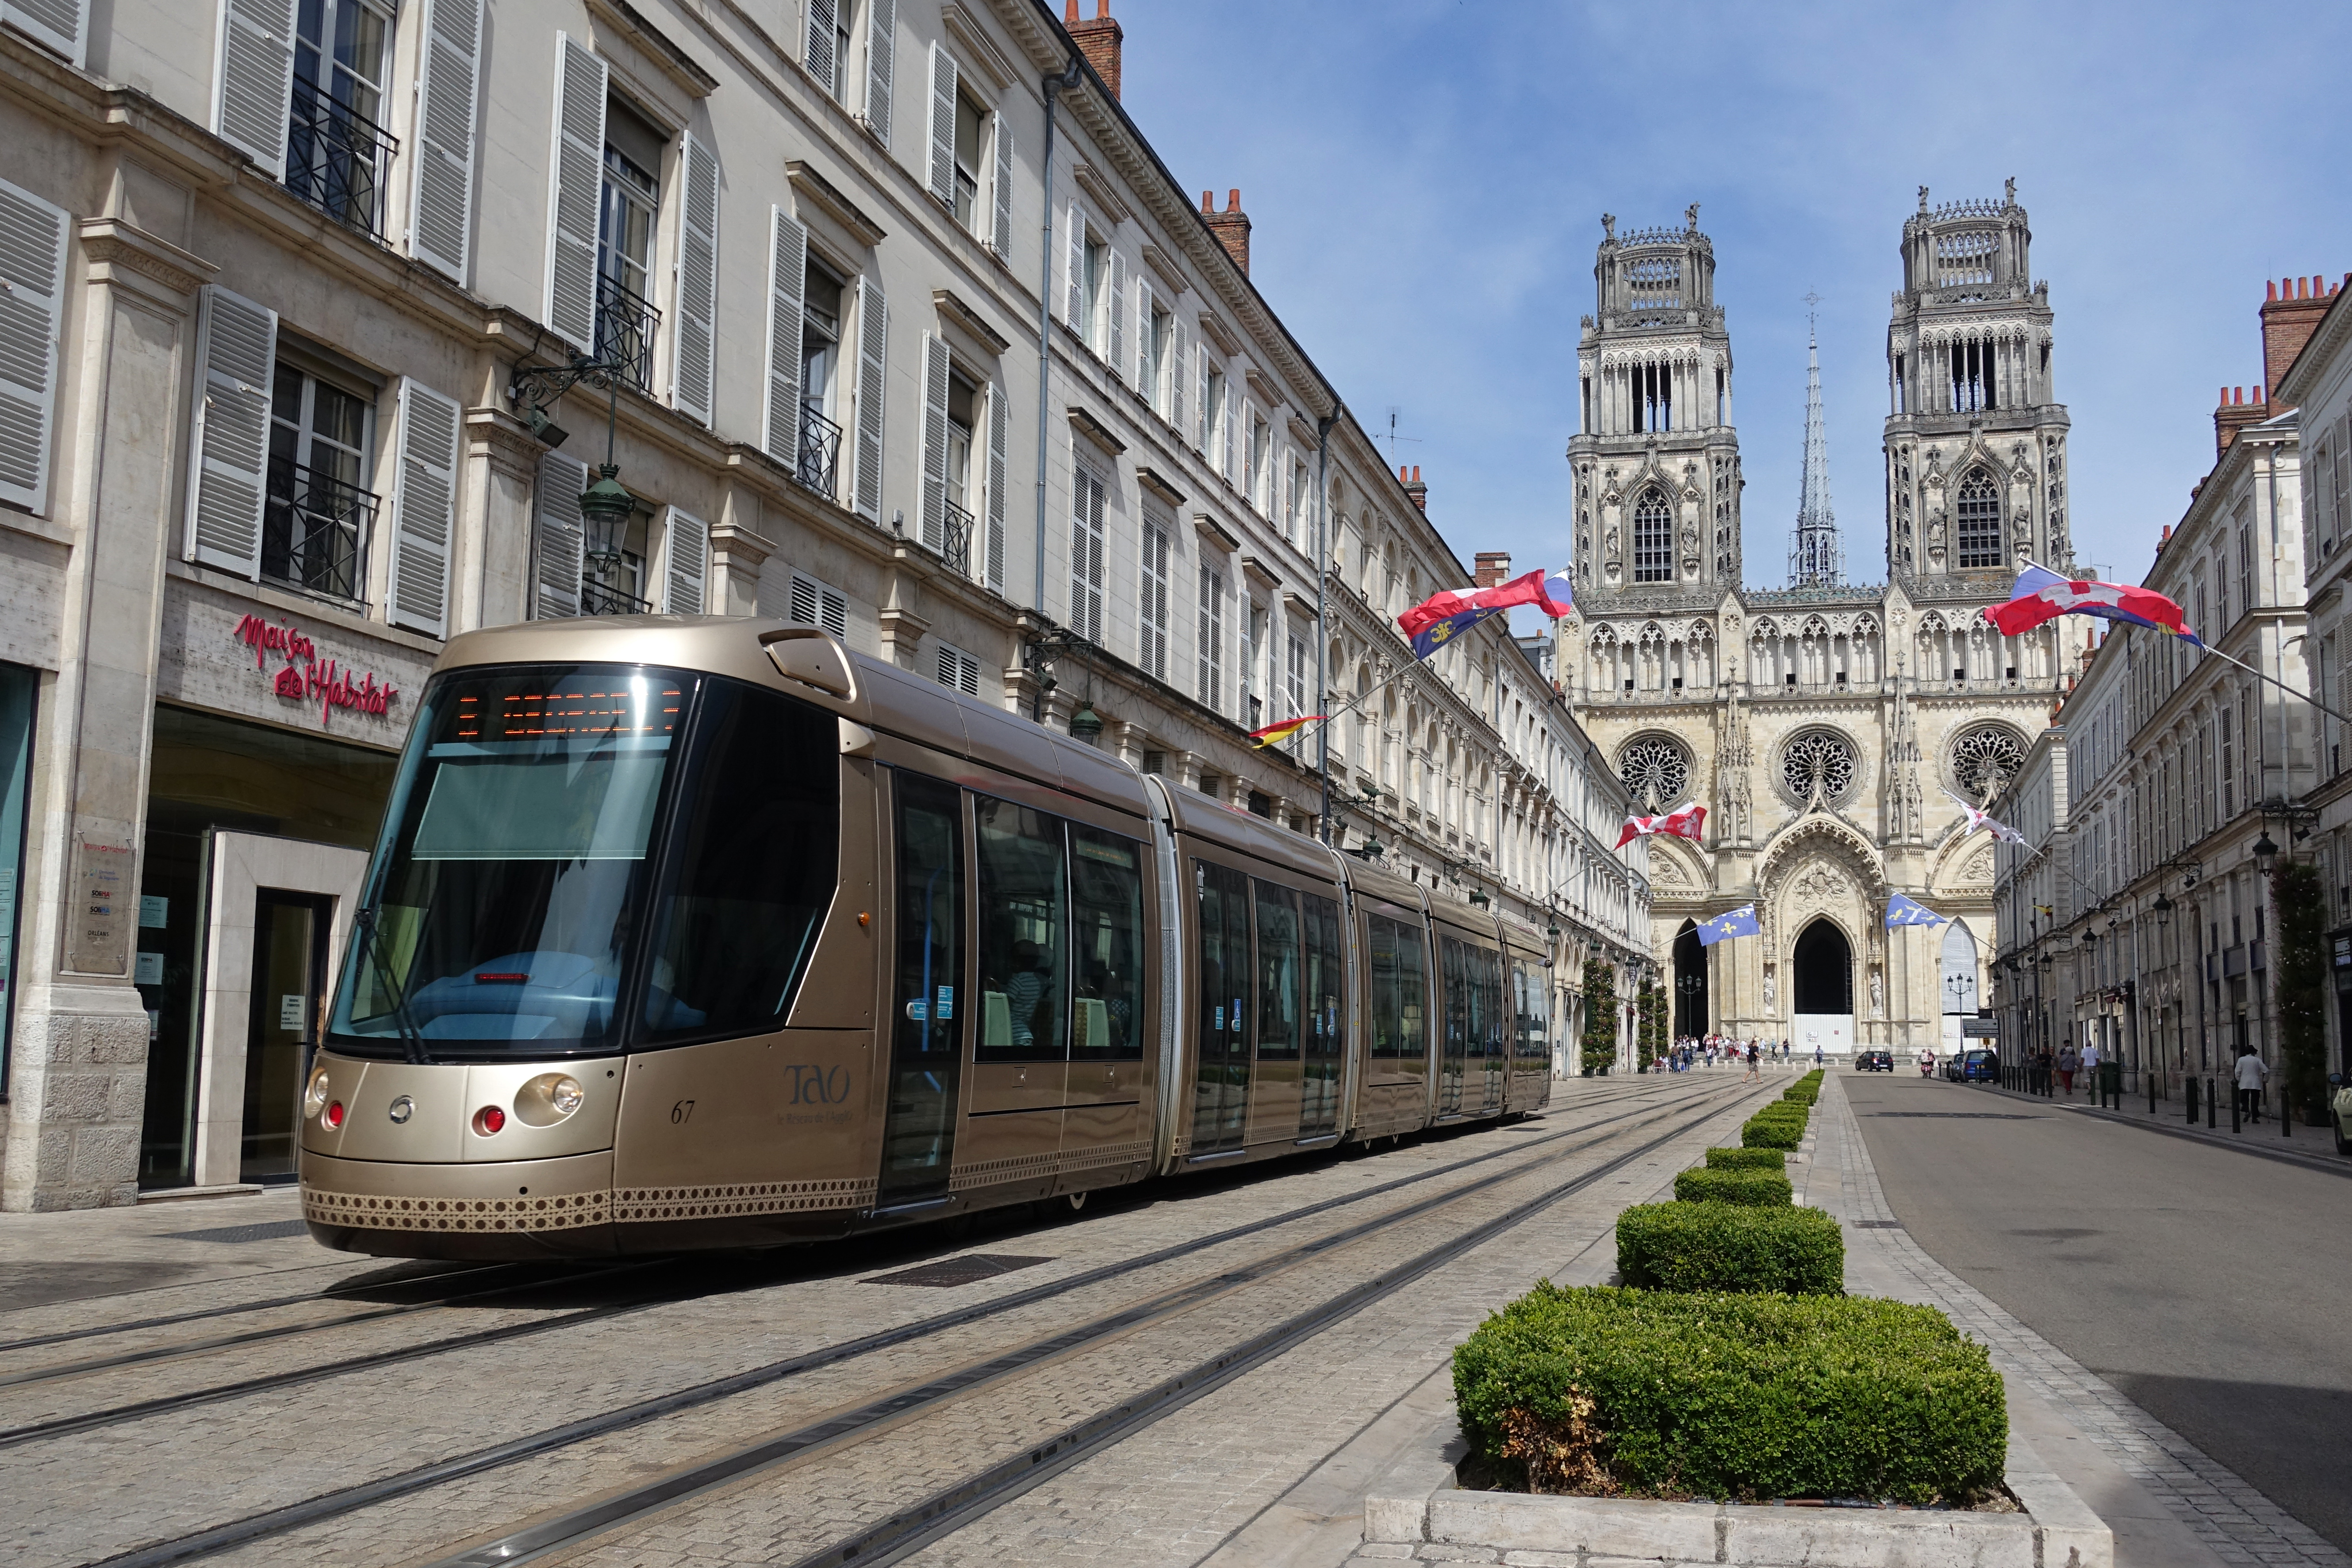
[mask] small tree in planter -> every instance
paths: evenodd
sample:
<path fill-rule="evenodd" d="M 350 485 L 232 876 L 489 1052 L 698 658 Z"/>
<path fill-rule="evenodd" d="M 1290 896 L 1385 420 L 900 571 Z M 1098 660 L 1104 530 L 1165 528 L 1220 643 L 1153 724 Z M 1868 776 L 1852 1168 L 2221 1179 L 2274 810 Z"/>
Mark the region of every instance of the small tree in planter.
<path fill-rule="evenodd" d="M 1656 1057 L 1654 1026 L 1654 1005 L 1657 995 L 1656 987 L 1645 977 L 1637 987 L 1635 1039 L 1638 1068 L 1646 1073 Z"/>
<path fill-rule="evenodd" d="M 2326 937 L 2326 908 L 2322 880 L 2315 867 L 2282 858 L 2275 874 L 2273 891 L 2277 908 L 2278 953 L 2274 971 L 2282 1046 L 2282 1115 L 2304 1112 L 2307 1122 L 2323 1121 L 2328 970 Z"/>
<path fill-rule="evenodd" d="M 1588 959 L 1583 974 L 1585 1025 L 1581 1041 L 1580 1064 L 1585 1077 L 1606 1071 L 1615 1061 L 1619 1002 L 1615 992 L 1613 969 L 1604 962 Z"/>

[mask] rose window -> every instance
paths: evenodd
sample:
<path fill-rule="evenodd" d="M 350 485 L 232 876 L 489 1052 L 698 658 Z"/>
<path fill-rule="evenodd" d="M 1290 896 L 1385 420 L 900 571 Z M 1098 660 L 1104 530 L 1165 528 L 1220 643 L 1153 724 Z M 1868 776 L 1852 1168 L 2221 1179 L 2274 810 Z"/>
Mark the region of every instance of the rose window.
<path fill-rule="evenodd" d="M 1857 772 L 1856 758 L 1853 745 L 1844 736 L 1822 730 L 1801 733 L 1787 743 L 1782 754 L 1781 772 L 1784 787 L 1797 802 L 1833 805 L 1843 804 L 1853 793 Z"/>
<path fill-rule="evenodd" d="M 2024 745 L 2015 731 L 2003 725 L 1985 722 L 1963 731 L 1954 742 L 1950 752 L 1950 769 L 1959 794 L 1980 805 L 2017 776 L 2024 763 Z"/>
<path fill-rule="evenodd" d="M 1620 775 L 1639 811 L 1651 814 L 1679 800 L 1688 787 L 1691 771 L 1690 756 L 1676 742 L 1655 736 L 1637 739 L 1624 748 L 1618 760 Z"/>

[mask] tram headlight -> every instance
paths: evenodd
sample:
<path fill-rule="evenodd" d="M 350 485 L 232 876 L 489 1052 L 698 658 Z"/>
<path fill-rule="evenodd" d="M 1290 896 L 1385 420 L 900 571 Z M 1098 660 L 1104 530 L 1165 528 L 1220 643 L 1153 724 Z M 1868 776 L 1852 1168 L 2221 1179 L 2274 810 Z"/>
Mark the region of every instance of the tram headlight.
<path fill-rule="evenodd" d="M 320 1068 L 310 1076 L 304 1098 L 304 1114 L 306 1119 L 319 1117 L 329 1099 L 331 1074 L 329 1068 Z"/>
<path fill-rule="evenodd" d="M 535 1127 L 553 1126 L 578 1111 L 584 1103 L 586 1091 L 579 1080 L 571 1075 L 558 1072 L 539 1075 L 526 1082 L 517 1092 L 513 1112 L 524 1124 Z"/>

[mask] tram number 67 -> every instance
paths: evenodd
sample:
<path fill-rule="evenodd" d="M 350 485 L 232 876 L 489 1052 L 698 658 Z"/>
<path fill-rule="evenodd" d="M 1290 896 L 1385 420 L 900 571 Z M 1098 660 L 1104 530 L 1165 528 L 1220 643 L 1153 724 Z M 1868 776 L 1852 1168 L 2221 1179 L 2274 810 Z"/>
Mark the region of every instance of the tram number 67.
<path fill-rule="evenodd" d="M 689 1099 L 676 1102 L 671 1109 L 669 1119 L 674 1125 L 683 1125 L 690 1121 L 697 1101 Z"/>

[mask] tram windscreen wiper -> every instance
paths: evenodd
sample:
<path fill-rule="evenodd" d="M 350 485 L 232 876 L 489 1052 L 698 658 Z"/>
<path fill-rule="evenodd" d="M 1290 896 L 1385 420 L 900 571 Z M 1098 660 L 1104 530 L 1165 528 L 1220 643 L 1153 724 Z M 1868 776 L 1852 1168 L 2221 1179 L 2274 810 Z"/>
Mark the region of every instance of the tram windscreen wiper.
<path fill-rule="evenodd" d="M 392 1005 L 390 1012 L 401 1038 L 404 1058 L 411 1065 L 431 1065 L 431 1059 L 411 1014 L 404 986 L 383 957 L 378 938 L 377 906 L 371 904 L 359 910 L 355 921 L 362 935 L 362 949 L 378 977 L 390 992 Z"/>

